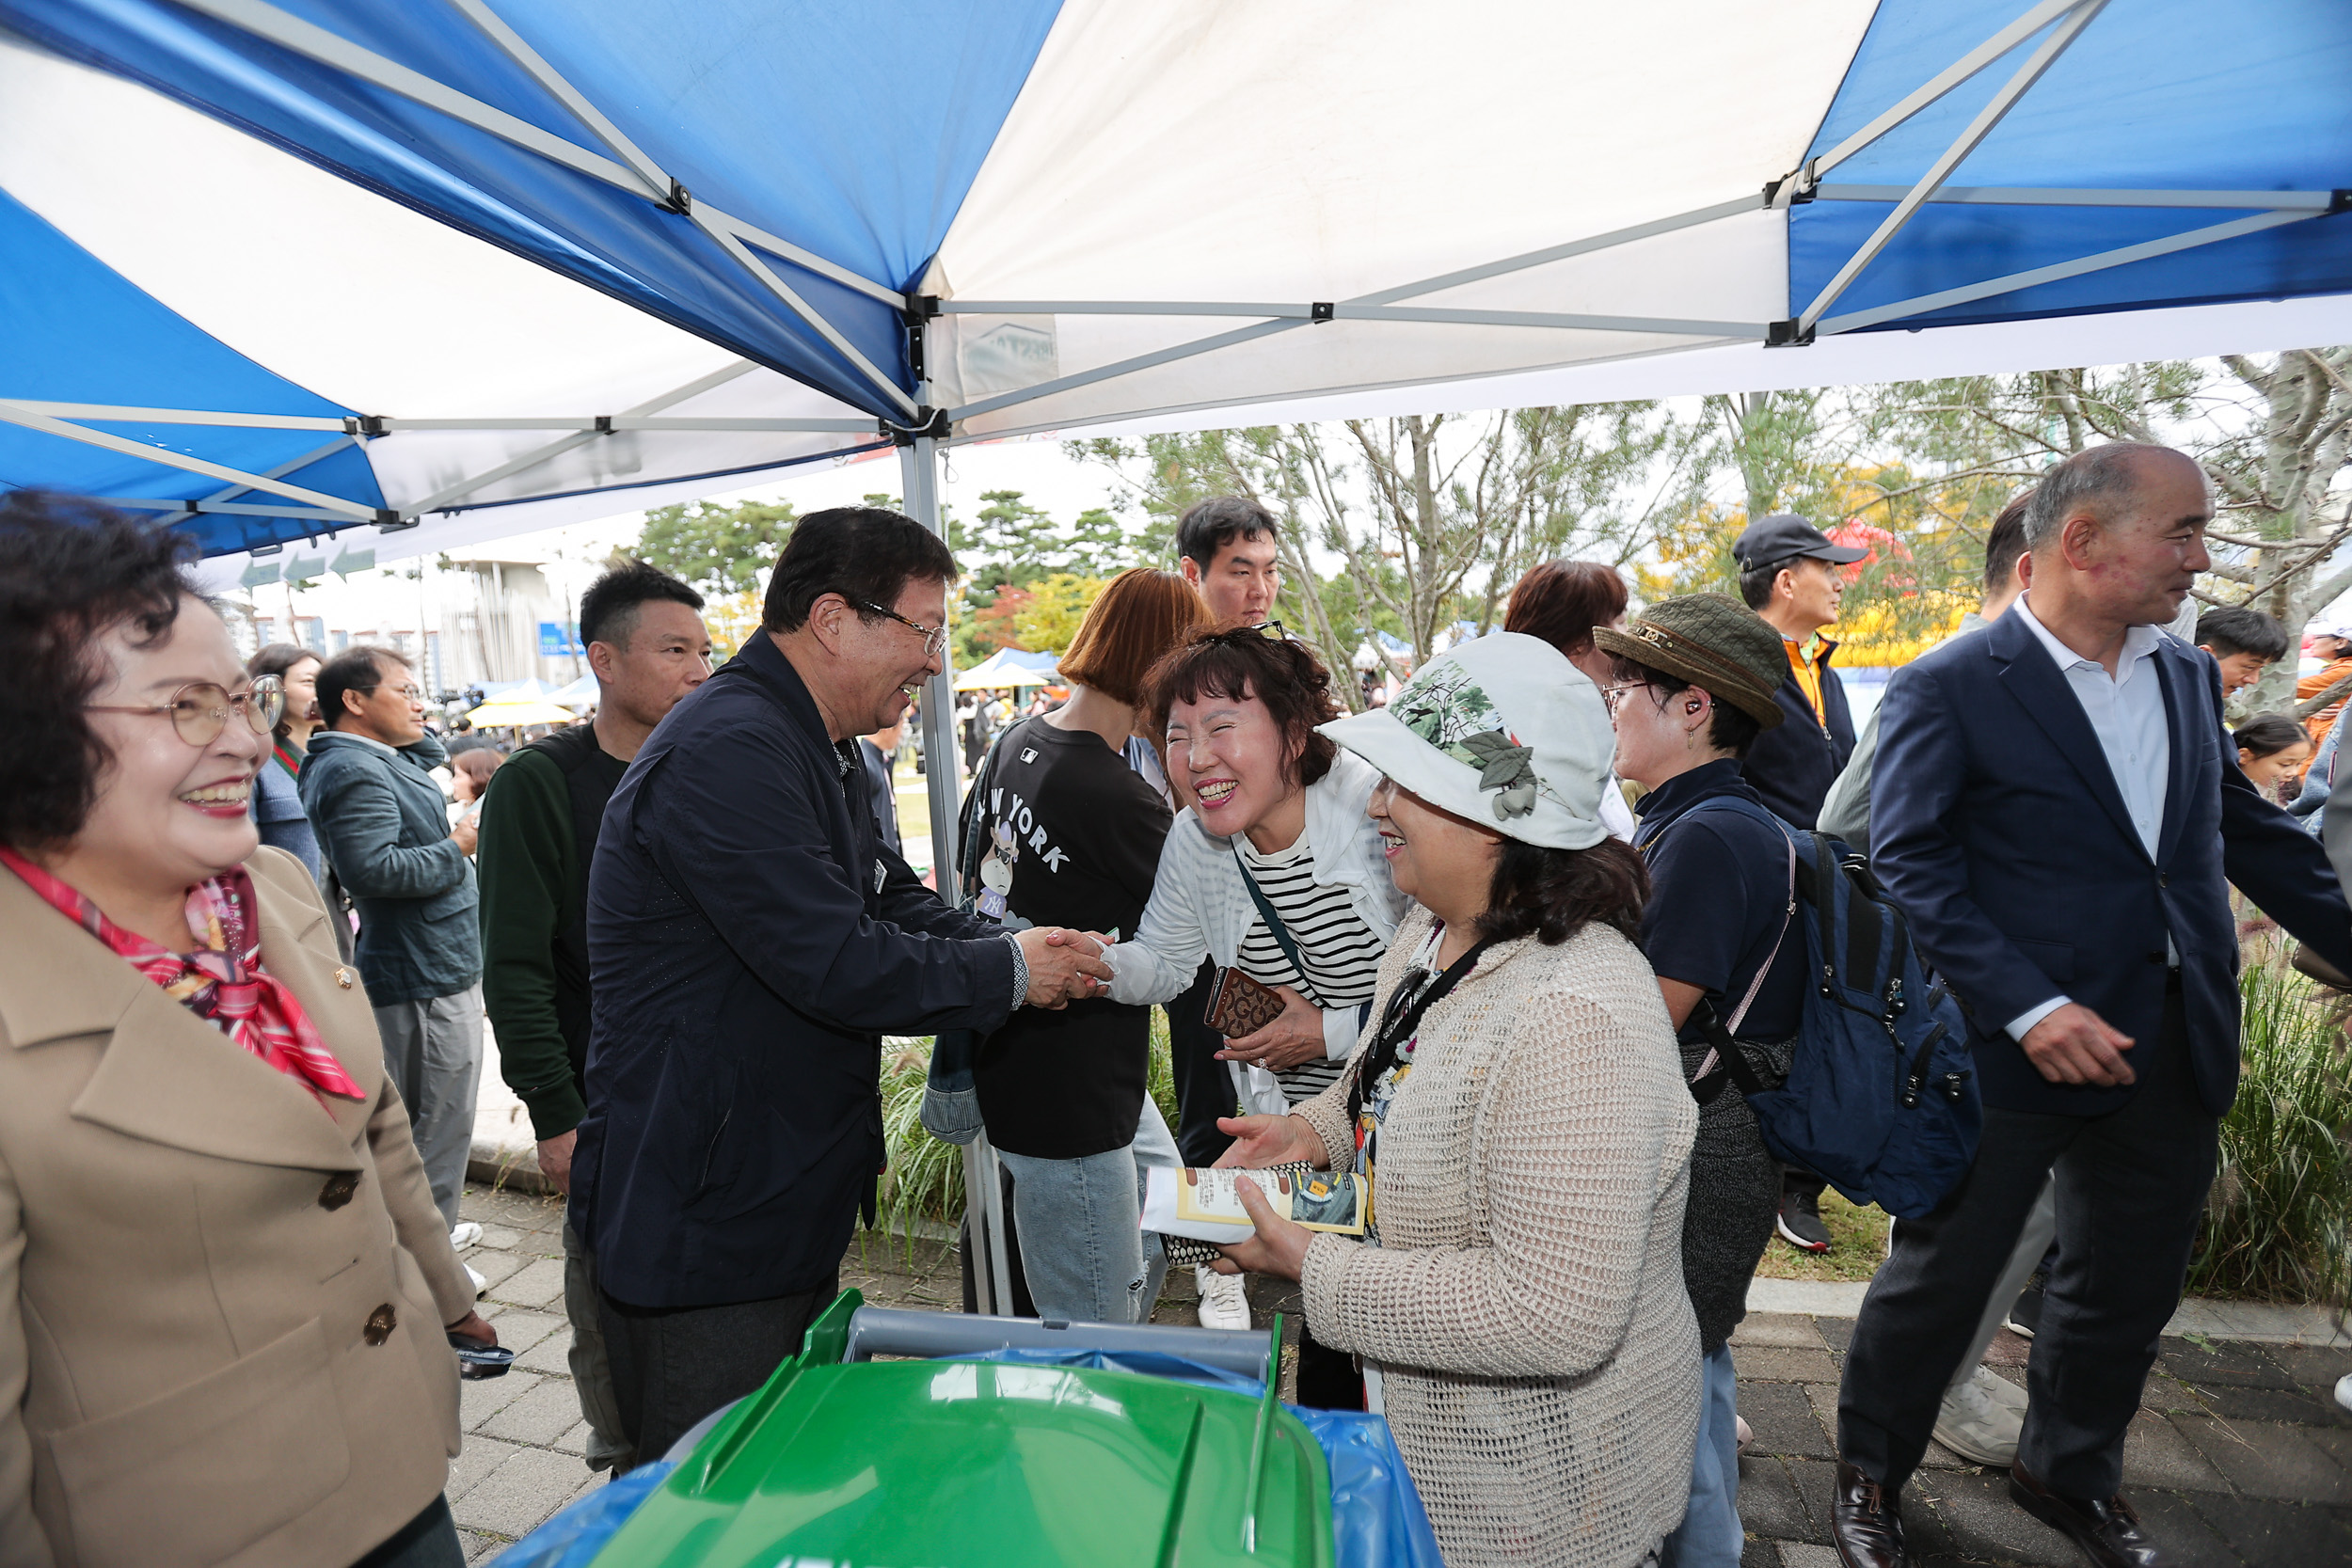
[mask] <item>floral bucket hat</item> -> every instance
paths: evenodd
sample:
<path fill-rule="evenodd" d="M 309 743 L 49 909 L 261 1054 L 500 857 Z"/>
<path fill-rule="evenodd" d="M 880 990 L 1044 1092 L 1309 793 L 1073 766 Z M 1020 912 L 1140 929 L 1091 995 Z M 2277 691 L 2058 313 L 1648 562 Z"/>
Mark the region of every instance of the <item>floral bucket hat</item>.
<path fill-rule="evenodd" d="M 1433 659 L 1411 678 L 1386 707 L 1327 722 L 1319 730 L 1424 800 L 1522 842 L 1566 849 L 1588 849 L 1607 834 L 1597 813 L 1613 754 L 1613 734 L 1600 695 L 1591 681 L 1550 643 L 1533 637 L 1504 632 L 1471 641 Z"/>

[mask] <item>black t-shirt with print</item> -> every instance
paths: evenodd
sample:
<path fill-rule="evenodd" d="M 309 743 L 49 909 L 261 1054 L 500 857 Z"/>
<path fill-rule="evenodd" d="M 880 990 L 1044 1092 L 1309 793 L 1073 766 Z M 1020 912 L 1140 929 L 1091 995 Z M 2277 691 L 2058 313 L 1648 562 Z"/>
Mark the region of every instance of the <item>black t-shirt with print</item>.
<path fill-rule="evenodd" d="M 1094 733 L 1062 730 L 1033 718 L 1004 739 L 977 806 L 985 811 L 983 855 L 1010 869 L 1008 926 L 1060 926 L 1130 939 L 1148 901 L 1171 814 L 1154 790 Z M 989 1138 L 999 1148 L 1038 1159 L 1074 1159 L 1122 1148 L 1134 1139 L 1146 1086 L 1150 1009 L 1095 998 L 1056 1011 L 1024 1006 L 982 1043 L 975 1068 L 976 1086 Z"/>

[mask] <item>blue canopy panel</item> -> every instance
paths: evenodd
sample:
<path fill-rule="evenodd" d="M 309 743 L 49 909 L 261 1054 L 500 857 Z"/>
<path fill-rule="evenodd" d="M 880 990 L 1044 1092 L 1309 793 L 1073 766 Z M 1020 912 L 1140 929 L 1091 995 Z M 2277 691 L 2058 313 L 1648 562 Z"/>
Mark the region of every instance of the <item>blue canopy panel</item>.
<path fill-rule="evenodd" d="M 1006 0 L 986 8 L 934 2 L 875 13 L 760 0 L 706 0 L 692 8 L 643 8 L 610 0 L 523 5 L 509 2 L 499 14 L 692 195 L 888 288 L 910 287 L 940 243 L 1049 29 L 1059 0 Z M 160 0 L 0 0 L 0 17 L 63 55 L 132 77 L 406 205 L 528 258 L 877 416 L 901 417 L 897 407 L 688 217 L 344 72 Z M 373 5 L 366 0 L 287 0 L 278 8 L 602 157 L 611 154 L 566 109 L 453 7 Z M 838 332 L 911 395 L 902 321 L 889 305 L 774 258 L 766 258 Z M 789 79 L 777 74 L 780 60 L 804 67 Z"/>
<path fill-rule="evenodd" d="M 0 321 L 7 324 L 8 350 L 0 394 L 47 402 L 238 411 L 339 419 L 353 412 L 273 373 L 169 310 L 11 198 L 0 191 Z M 375 509 L 386 504 L 363 451 L 347 439 L 315 430 L 97 423 L 93 428 L 258 475 L 334 448 L 279 476 L 294 483 Z M 101 497 L 165 500 L 215 496 L 229 486 L 217 478 L 0 421 L 0 487 L 40 485 Z M 206 513 L 186 525 L 212 555 L 312 536 L 352 522 Z M 263 490 L 230 497 L 230 504 L 316 509 Z"/>
<path fill-rule="evenodd" d="M 2322 192 L 2352 186 L 2352 9 L 2341 0 L 2112 0 L 1947 181 L 1950 187 Z M 2103 205 L 1983 205 L 1929 202 L 1829 309 L 1830 318 L 2253 216 L 2260 208 L 2158 208 Z M 1876 330 L 2352 291 L 2352 219 L 2337 213 L 1877 324 Z M 1883 0 L 1806 156 L 1821 155 L 2020 15 L 2025 0 Z M 2016 71 L 2047 29 L 1821 177 L 1824 183 L 1911 187 Z M 1801 313 L 1892 211 L 1891 200 L 1816 200 L 1789 212 L 1789 314 Z"/>

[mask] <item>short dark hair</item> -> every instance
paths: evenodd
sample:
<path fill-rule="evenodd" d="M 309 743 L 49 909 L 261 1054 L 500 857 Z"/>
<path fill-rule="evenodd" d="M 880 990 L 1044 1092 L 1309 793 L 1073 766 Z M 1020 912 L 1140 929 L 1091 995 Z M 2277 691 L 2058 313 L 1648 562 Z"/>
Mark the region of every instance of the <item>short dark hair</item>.
<path fill-rule="evenodd" d="M 380 686 L 387 661 L 407 670 L 409 662 L 393 648 L 372 644 L 357 644 L 326 660 L 313 680 L 322 720 L 330 728 L 348 714 L 344 702 L 346 692 L 371 696 Z"/>
<path fill-rule="evenodd" d="M 1513 589 L 1506 609 L 1502 630 L 1541 638 L 1567 656 L 1583 653 L 1592 646 L 1594 627 L 1616 621 L 1628 610 L 1629 593 L 1623 578 L 1612 566 L 1597 562 L 1561 560 L 1539 563 L 1526 572 Z"/>
<path fill-rule="evenodd" d="M 2257 759 L 2271 755 L 2310 738 L 2305 727 L 2284 713 L 2269 712 L 2251 717 L 2236 727 L 2231 734 L 2236 748 L 2252 752 Z"/>
<path fill-rule="evenodd" d="M 1473 924 L 1480 937 L 1507 941 L 1534 934 L 1543 945 L 1559 945 L 1595 920 L 1639 942 L 1641 919 L 1650 887 L 1644 856 L 1620 840 L 1605 837 L 1587 849 L 1571 850 L 1504 839 L 1490 883 L 1489 907 Z"/>
<path fill-rule="evenodd" d="M 279 642 L 264 645 L 246 661 L 247 674 L 256 679 L 265 676 L 277 676 L 282 681 L 287 672 L 304 660 L 322 661 L 322 655 L 295 643 Z M 285 739 L 290 734 L 291 713 L 282 714 L 274 733 L 278 739 Z"/>
<path fill-rule="evenodd" d="M 705 605 L 704 597 L 681 580 L 641 559 L 633 559 L 603 573 L 584 591 L 580 600 L 579 633 L 581 645 L 599 641 L 626 651 L 644 604 L 658 601 L 676 602 L 699 612 Z"/>
<path fill-rule="evenodd" d="M 2018 560 L 2026 552 L 2026 519 L 2034 493 L 2029 489 L 2013 498 L 1996 516 L 1987 534 L 1983 578 L 1984 593 L 1988 596 L 2002 590 L 2014 576 Z"/>
<path fill-rule="evenodd" d="M 1712 701 L 1708 737 L 1711 745 L 1738 758 L 1744 758 L 1763 726 L 1756 717 L 1710 690 Z M 1619 655 L 1613 659 L 1613 673 L 1618 682 L 1640 682 L 1650 688 L 1658 700 L 1665 701 L 1698 684 Z"/>
<path fill-rule="evenodd" d="M 2087 511 L 2104 523 L 2112 521 L 2119 508 L 2127 501 L 2137 483 L 2138 460 L 2154 453 L 2185 458 L 2178 450 L 2153 443 L 2117 441 L 2076 451 L 2044 472 L 2032 494 L 2025 526 L 2029 549 L 2055 542 L 2068 516 Z"/>
<path fill-rule="evenodd" d="M 2198 618 L 2193 641 L 2220 658 L 2242 653 L 2256 655 L 2265 664 L 2285 657 L 2292 640 L 2281 623 L 2263 612 L 2245 606 L 2210 610 Z"/>
<path fill-rule="evenodd" d="M 0 722 L 9 741 L 0 752 L 0 842 L 17 849 L 38 849 L 71 841 L 83 828 L 111 753 L 88 723 L 84 705 L 110 676 L 110 665 L 92 644 L 106 628 L 127 623 L 135 642 L 154 642 L 167 634 L 192 588 L 182 570 L 197 550 L 190 536 L 99 503 L 49 491 L 24 489 L 0 495 L 0 662 L 10 677 L 0 685 Z"/>
<path fill-rule="evenodd" d="M 878 619 L 864 604 L 892 607 L 912 580 L 953 583 L 961 574 L 945 542 L 910 517 L 884 508 L 861 506 L 826 509 L 802 517 L 795 524 L 769 582 L 763 609 L 763 629 L 788 633 L 805 625 L 816 599 L 835 592 L 855 606 L 862 620 Z"/>
<path fill-rule="evenodd" d="M 1769 604 L 1777 577 L 1784 570 L 1792 569 L 1803 557 L 1789 556 L 1739 573 L 1739 594 L 1749 609 L 1759 611 Z"/>
<path fill-rule="evenodd" d="M 1204 574 L 1213 565 L 1217 554 L 1239 538 L 1254 540 L 1263 535 L 1279 537 L 1279 528 L 1275 515 L 1263 504 L 1243 496 L 1216 496 L 1196 503 L 1182 514 L 1175 535 L 1179 558 L 1192 560 Z"/>
<path fill-rule="evenodd" d="M 1340 716 L 1327 670 L 1304 643 L 1244 628 L 1227 631 L 1202 630 L 1161 658 L 1145 680 L 1145 696 L 1153 736 L 1165 741 L 1169 709 L 1177 702 L 1197 702 L 1204 693 L 1236 701 L 1254 696 L 1264 704 L 1289 743 L 1301 747 L 1292 780 L 1302 788 L 1319 782 L 1329 772 L 1339 748 L 1316 727 Z"/>

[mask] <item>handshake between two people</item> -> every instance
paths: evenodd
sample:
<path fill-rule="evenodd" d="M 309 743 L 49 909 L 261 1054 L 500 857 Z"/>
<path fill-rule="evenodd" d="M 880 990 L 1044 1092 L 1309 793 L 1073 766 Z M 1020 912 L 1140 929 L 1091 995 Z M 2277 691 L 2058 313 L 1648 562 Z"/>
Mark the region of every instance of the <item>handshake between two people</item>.
<path fill-rule="evenodd" d="M 1029 977 L 1025 1004 L 1051 1010 L 1065 1007 L 1072 1002 L 1105 995 L 1114 974 L 1104 956 L 1109 941 L 1104 935 L 1056 927 L 1040 927 L 1021 930 L 1014 936 L 1026 964 Z"/>

